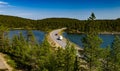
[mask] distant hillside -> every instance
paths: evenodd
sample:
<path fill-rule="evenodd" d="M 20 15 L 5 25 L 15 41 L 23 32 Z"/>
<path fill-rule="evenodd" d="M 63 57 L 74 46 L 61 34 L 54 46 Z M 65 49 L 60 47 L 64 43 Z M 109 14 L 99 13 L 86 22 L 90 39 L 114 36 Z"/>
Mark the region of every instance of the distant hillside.
<path fill-rule="evenodd" d="M 11 16 L 4 15 L 0 15 L 0 25 L 7 26 L 5 27 L 12 28 L 32 28 L 45 31 L 49 31 L 55 29 L 66 27 L 67 27 L 67 30 L 65 31 L 72 33 L 85 32 L 88 28 L 92 28 L 93 24 L 90 25 L 89 23 L 92 23 L 85 20 L 80 20 L 68 18 L 48 18 L 39 20 L 35 20 L 27 19 L 19 17 Z M 100 32 L 120 32 L 120 18 L 119 18 L 115 20 L 95 20 L 94 23 L 96 24 L 94 24 Z"/>
<path fill-rule="evenodd" d="M 84 32 L 89 28 L 92 28 L 93 24 L 90 25 L 89 23 L 92 23 L 85 20 L 81 20 L 66 18 L 46 18 L 48 19 L 37 20 L 37 23 L 36 28 L 40 28 L 40 25 L 45 27 L 41 27 L 42 30 L 42 28 L 47 30 L 50 29 L 55 29 L 60 28 L 67 27 L 67 30 L 66 31 L 70 33 L 75 33 Z M 95 20 L 94 24 L 100 32 L 120 32 L 120 19 L 115 19 L 117 20 Z M 88 26 L 89 24 L 89 27 Z"/>
<path fill-rule="evenodd" d="M 72 24 L 79 23 L 80 23 L 80 20 L 67 18 L 46 18 L 48 19 L 37 20 L 37 24 L 36 27 L 40 27 L 41 26 L 39 25 L 44 26 L 43 29 L 47 29 L 45 30 L 52 29 L 56 29 L 65 27 L 69 27 L 71 25 L 72 27 Z M 42 27 L 40 28 L 42 29 Z"/>
<path fill-rule="evenodd" d="M 79 21 L 81 20 L 70 18 L 47 18 L 45 19 L 41 19 L 41 21 L 54 21 L 52 22 L 57 21 L 65 21 L 65 20 L 70 22 L 71 21 L 76 21 L 74 22 Z M 40 21 L 39 19 L 38 21 Z"/>
<path fill-rule="evenodd" d="M 33 24 L 34 22 L 34 20 L 28 19 L 23 18 L 14 16 L 2 15 L 0 15 L 0 25 L 1 25 L 12 28 L 19 28 L 29 26 Z"/>

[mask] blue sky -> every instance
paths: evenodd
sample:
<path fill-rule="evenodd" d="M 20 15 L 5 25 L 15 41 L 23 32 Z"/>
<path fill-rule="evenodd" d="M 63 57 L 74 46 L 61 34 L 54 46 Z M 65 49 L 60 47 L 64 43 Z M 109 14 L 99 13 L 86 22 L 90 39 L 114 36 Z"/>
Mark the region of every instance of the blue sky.
<path fill-rule="evenodd" d="M 86 19 L 90 16 L 91 12 L 94 12 L 98 20 L 99 19 L 113 19 L 120 18 L 120 0 L 0 0 L 0 14 L 10 15 L 23 17 L 25 18 L 36 19 L 40 19 L 54 17 L 64 17 L 80 19 L 81 20 Z"/>

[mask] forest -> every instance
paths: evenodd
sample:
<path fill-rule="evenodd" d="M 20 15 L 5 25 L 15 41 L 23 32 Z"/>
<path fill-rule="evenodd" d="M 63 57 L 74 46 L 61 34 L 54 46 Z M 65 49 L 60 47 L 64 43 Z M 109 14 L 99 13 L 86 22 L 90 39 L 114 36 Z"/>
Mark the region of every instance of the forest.
<path fill-rule="evenodd" d="M 105 48 L 101 48 L 100 46 L 102 42 L 102 38 L 101 40 L 96 33 L 97 32 L 86 32 L 87 34 L 82 40 L 84 47 L 84 51 L 79 54 L 83 56 L 81 57 L 80 58 L 77 54 L 76 56 L 77 51 L 73 45 L 69 45 L 69 42 L 68 44 L 65 48 L 65 49 L 58 47 L 53 47 L 48 43 L 47 38 L 45 38 L 43 43 L 39 44 L 35 41 L 35 38 L 32 32 L 31 31 L 27 31 L 29 32 L 29 36 L 26 37 L 30 40 L 26 40 L 24 36 L 20 32 L 18 36 L 16 34 L 11 40 L 6 36 L 5 38 L 1 38 L 0 43 L 0 51 L 8 56 L 6 58 L 8 59 L 7 63 L 13 67 L 15 71 L 21 70 L 22 71 L 120 71 L 120 37 L 118 36 L 117 35 L 113 42 L 111 47 L 109 46 L 108 46 Z M 57 48 L 57 50 L 54 49 Z"/>
<path fill-rule="evenodd" d="M 85 28 L 90 27 L 92 28 L 93 24 L 90 25 L 88 21 L 86 20 L 82 20 L 67 18 L 49 18 L 38 20 L 34 20 L 22 18 L 13 16 L 1 15 L 0 16 L 0 25 L 2 25 L 11 29 L 13 28 L 17 28 L 30 29 L 34 29 L 41 30 L 47 32 L 51 31 L 51 30 L 65 27 L 67 28 L 66 32 L 71 33 L 77 33 L 84 32 L 88 29 Z M 98 27 L 99 32 L 120 32 L 120 19 L 118 18 L 119 19 L 111 20 L 101 20 L 95 19 L 95 24 L 94 24 L 97 29 Z"/>
<path fill-rule="evenodd" d="M 18 17 L 14 17 L 8 16 L 9 20 L 5 19 L 4 20 L 2 23 L 5 23 L 5 20 L 7 24 L 2 24 L 4 25 L 0 26 L 0 52 L 1 52 L 7 55 L 7 57 L 6 58 L 10 60 L 7 63 L 11 65 L 14 69 L 14 71 L 22 70 L 23 71 L 120 71 L 120 37 L 116 36 L 113 41 L 111 46 L 108 45 L 106 48 L 101 48 L 102 40 L 99 36 L 98 38 L 98 32 L 101 31 L 106 31 L 111 28 L 115 30 L 108 30 L 111 31 L 119 31 L 119 28 L 115 28 L 117 27 L 115 26 L 120 24 L 112 24 L 116 21 L 120 22 L 119 21 L 119 19 L 115 20 L 109 20 L 103 21 L 95 20 L 96 18 L 94 14 L 93 12 L 90 17 L 89 17 L 87 21 L 78 21 L 80 20 L 72 19 L 75 21 L 70 21 L 72 20 L 67 18 L 65 22 L 64 20 L 66 19 L 52 20 L 54 19 L 46 19 L 37 21 L 33 20 L 20 18 Z M 10 30 L 6 28 L 10 28 L 10 24 L 7 23 L 10 23 L 15 25 L 11 25 L 12 28 L 32 28 L 32 29 L 36 27 L 36 28 L 40 30 L 41 29 L 45 31 L 47 31 L 53 29 L 60 28 L 67 24 L 70 26 L 68 23 L 70 23 L 71 22 L 71 24 L 76 21 L 80 22 L 84 22 L 84 24 L 85 25 L 85 22 L 89 25 L 88 26 L 84 26 L 87 29 L 83 28 L 78 28 L 83 30 L 86 34 L 87 35 L 83 37 L 82 41 L 84 49 L 84 50 L 79 53 L 81 56 L 76 55 L 77 51 L 74 46 L 69 44 L 69 41 L 65 49 L 63 49 L 59 47 L 53 47 L 48 43 L 47 38 L 45 38 L 43 43 L 39 44 L 37 42 L 33 34 L 30 30 L 26 30 L 28 31 L 27 36 L 28 34 L 27 39 L 26 39 L 21 32 L 18 36 L 16 35 L 10 40 L 7 35 L 4 37 L 6 31 L 8 31 Z M 29 25 L 26 26 L 28 27 L 24 27 L 24 26 L 16 23 L 20 22 L 25 25 L 27 21 L 29 21 Z M 98 24 L 98 23 L 104 23 L 104 26 L 102 27 L 109 27 L 100 30 L 101 27 L 98 27 L 102 25 Z M 58 27 L 56 27 L 58 24 L 58 22 L 64 23 Z M 6 17 L 7 16 L 1 16 L 2 19 Z M 43 29 L 43 28 L 41 27 L 46 26 L 47 23 L 47 27 Z M 73 26 L 70 27 L 75 27 L 76 22 Z M 16 22 L 14 19 L 18 20 L 20 20 Z M 50 24 L 54 25 L 55 26 L 50 26 Z M 49 21 L 53 22 L 55 23 L 50 23 Z M 53 24 L 57 23 L 56 26 Z M 69 22 L 65 24 L 66 21 Z M 77 28 L 74 28 L 75 31 Z M 105 24 L 104 22 L 106 22 L 106 26 Z M 36 24 L 38 25 L 40 26 L 36 26 Z M 3 27 L 6 25 L 7 27 Z M 41 23 L 44 22 L 45 24 Z M 72 28 L 69 29 L 72 30 Z M 37 23 L 34 22 L 39 22 Z M 34 26 L 33 23 L 35 24 Z M 110 24 L 112 25 L 107 25 Z M 11 18 L 11 22 L 10 21 Z"/>
<path fill-rule="evenodd" d="M 77 51 L 74 46 L 69 44 L 69 41 L 68 44 L 65 48 L 65 49 L 58 47 L 52 47 L 48 42 L 46 37 L 44 41 L 44 42 L 40 44 L 37 43 L 33 34 L 31 31 L 28 31 L 28 35 L 29 34 L 26 38 L 30 40 L 26 40 L 22 33 L 19 33 L 19 36 L 15 35 L 11 40 L 6 36 L 6 38 L 2 38 L 1 36 L 0 45 L 0 52 L 1 52 L 7 55 L 7 57 L 5 58 L 9 59 L 7 63 L 13 67 L 15 69 L 12 71 L 19 71 L 17 70 L 26 71 L 120 71 L 120 37 L 116 36 L 111 46 L 108 45 L 106 48 L 101 48 L 100 45 L 102 43 L 102 39 L 99 38 L 96 32 L 92 32 L 88 31 L 86 36 L 84 37 L 82 41 L 84 46 L 84 51 L 80 52 L 80 55 L 82 55 L 82 57 L 78 57 L 80 56 L 76 55 Z M 1 33 L 0 35 L 2 36 Z M 58 49 L 55 49 L 56 48 Z"/>

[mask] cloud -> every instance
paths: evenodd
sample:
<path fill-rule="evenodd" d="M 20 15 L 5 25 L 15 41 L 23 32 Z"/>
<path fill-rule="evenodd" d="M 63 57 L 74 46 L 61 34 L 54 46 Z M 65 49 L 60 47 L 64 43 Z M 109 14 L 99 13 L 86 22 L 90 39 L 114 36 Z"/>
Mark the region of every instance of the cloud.
<path fill-rule="evenodd" d="M 0 5 L 8 5 L 8 3 L 6 2 L 0 1 Z"/>
<path fill-rule="evenodd" d="M 0 1 L 0 7 L 11 7 L 11 6 L 8 2 Z"/>

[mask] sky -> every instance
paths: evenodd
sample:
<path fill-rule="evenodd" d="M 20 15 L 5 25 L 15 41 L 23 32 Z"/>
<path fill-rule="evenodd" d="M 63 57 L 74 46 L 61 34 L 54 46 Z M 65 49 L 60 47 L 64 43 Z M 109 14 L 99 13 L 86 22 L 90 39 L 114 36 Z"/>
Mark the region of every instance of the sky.
<path fill-rule="evenodd" d="M 90 15 L 93 11 L 94 12 L 97 19 L 113 19 L 120 18 L 120 0 L 0 0 L 0 14 L 5 15 L 19 16 L 20 17 L 32 19 L 41 19 L 54 17 L 65 18 L 73 18 L 82 20 L 86 20 Z"/>

